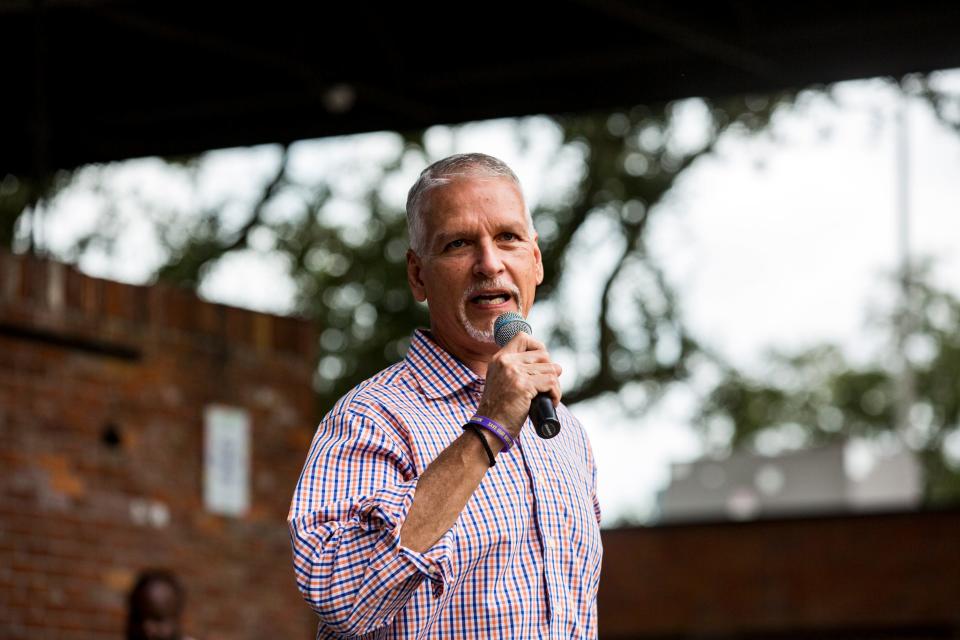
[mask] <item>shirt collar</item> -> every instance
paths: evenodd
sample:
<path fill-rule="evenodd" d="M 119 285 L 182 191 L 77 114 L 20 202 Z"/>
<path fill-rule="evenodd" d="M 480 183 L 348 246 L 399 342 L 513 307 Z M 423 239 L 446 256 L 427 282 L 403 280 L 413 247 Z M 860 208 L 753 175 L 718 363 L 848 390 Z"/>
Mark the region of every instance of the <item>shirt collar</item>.
<path fill-rule="evenodd" d="M 405 359 L 407 366 L 417 380 L 425 395 L 432 399 L 447 397 L 469 386 L 480 390 L 486 381 L 441 347 L 427 330 L 419 329 L 414 332 Z"/>

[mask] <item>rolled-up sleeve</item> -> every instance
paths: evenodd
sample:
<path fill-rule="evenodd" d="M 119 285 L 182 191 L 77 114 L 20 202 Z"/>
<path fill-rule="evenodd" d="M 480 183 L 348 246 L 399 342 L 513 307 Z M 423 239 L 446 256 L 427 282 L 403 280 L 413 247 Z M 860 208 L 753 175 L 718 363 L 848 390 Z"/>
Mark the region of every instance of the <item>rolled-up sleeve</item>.
<path fill-rule="evenodd" d="M 419 474 L 399 444 L 369 417 L 347 411 L 328 415 L 319 426 L 295 492 L 288 520 L 293 550 L 293 563 L 300 591 L 329 631 L 345 637 L 360 636 L 390 624 L 419 588 L 429 588 L 433 597 L 418 599 L 418 607 L 436 607 L 446 585 L 452 580 L 451 555 L 455 525 L 432 547 L 422 554 L 400 545 L 400 532 L 414 497 Z M 416 617 L 425 623 L 432 617 L 429 611 L 419 611 Z"/>

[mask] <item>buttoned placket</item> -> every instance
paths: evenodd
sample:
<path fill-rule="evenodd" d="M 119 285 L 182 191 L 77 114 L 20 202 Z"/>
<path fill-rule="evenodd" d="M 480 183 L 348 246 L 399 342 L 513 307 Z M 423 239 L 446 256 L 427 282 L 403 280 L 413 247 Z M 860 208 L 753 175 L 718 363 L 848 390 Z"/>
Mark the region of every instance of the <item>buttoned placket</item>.
<path fill-rule="evenodd" d="M 551 591 L 551 601 L 553 614 L 551 618 L 551 638 L 566 638 L 569 631 L 570 617 L 577 612 L 570 609 L 570 594 L 564 587 L 564 545 L 570 542 L 565 539 L 568 504 L 557 501 L 552 501 L 548 498 L 541 509 L 545 512 L 544 528 L 550 541 L 545 558 L 545 571 L 550 579 L 550 584 L 554 587 Z M 540 446 L 537 452 L 537 469 L 544 477 L 556 479 L 559 475 L 559 470 L 554 467 L 558 462 L 556 456 L 561 455 L 562 448 L 559 444 L 561 437 L 539 442 Z"/>
<path fill-rule="evenodd" d="M 521 437 L 518 442 L 520 455 L 534 495 L 534 519 L 543 549 L 543 584 L 547 595 L 546 604 L 548 613 L 550 637 L 559 637 L 557 633 L 562 633 L 562 625 L 557 624 L 564 614 L 562 600 L 556 592 L 556 585 L 559 578 L 555 566 L 558 561 L 559 547 L 560 542 L 554 534 L 553 518 L 550 512 L 550 502 L 544 487 L 544 475 L 541 468 L 543 442 L 533 442 L 536 436 L 531 436 L 534 432 L 532 425 L 528 419 L 521 432 Z"/>
<path fill-rule="evenodd" d="M 532 423 L 527 419 L 511 453 L 519 456 L 534 495 L 533 516 L 537 529 L 537 533 L 544 545 L 544 556 L 542 582 L 547 594 L 546 608 L 550 619 L 549 626 L 551 637 L 557 637 L 558 626 L 552 623 L 556 612 L 562 612 L 562 603 L 555 604 L 556 597 L 550 581 L 559 579 L 555 571 L 550 571 L 548 576 L 548 567 L 557 560 L 558 542 L 556 538 L 547 534 L 544 530 L 543 498 L 541 494 L 539 477 L 535 470 L 535 465 L 531 463 L 530 456 L 523 445 L 525 439 L 533 430 Z M 477 407 L 485 389 L 485 379 L 479 379 L 470 383 L 470 390 Z"/>

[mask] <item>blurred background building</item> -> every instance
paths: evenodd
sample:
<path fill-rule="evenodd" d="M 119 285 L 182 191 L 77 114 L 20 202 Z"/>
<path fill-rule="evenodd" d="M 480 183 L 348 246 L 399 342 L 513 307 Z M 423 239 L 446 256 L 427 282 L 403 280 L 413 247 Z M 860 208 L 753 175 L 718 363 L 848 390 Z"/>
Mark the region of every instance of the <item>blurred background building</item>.
<path fill-rule="evenodd" d="M 853 479 L 844 467 L 844 448 L 839 445 L 831 445 L 774 456 L 761 456 L 747 452 L 734 453 L 721 460 L 699 460 L 689 464 L 679 463 L 673 465 L 671 482 L 660 496 L 658 508 L 660 522 L 679 522 L 684 520 L 723 519 L 740 520 L 768 517 L 871 510 L 913 510 L 922 503 L 923 471 L 917 457 L 908 450 L 878 460 L 864 478 Z"/>

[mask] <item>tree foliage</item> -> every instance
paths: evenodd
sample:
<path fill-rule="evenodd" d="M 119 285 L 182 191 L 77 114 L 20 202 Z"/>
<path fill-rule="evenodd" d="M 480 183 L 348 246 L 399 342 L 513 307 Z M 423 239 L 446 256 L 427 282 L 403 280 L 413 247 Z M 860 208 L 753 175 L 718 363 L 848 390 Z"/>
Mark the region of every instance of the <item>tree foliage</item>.
<path fill-rule="evenodd" d="M 945 442 L 952 438 L 960 442 L 960 299 L 921 280 L 912 284 L 912 305 L 918 312 L 909 334 L 902 340 L 908 355 L 907 362 L 894 359 L 863 365 L 851 364 L 836 346 L 822 345 L 791 356 L 779 355 L 772 358 L 770 370 L 761 380 L 730 370 L 712 392 L 701 409 L 700 425 L 708 429 L 712 421 L 725 420 L 734 425 L 733 444 L 737 447 L 754 447 L 758 439 L 777 430 L 791 430 L 802 437 L 798 444 L 805 446 L 845 441 L 852 438 L 874 439 L 889 435 L 917 454 L 925 471 L 925 501 L 929 506 L 960 503 L 960 456 L 951 457 Z M 910 387 L 906 392 L 906 415 L 901 419 L 896 408 L 904 402 L 904 374 Z M 895 314 L 891 314 L 885 328 L 893 341 Z"/>
<path fill-rule="evenodd" d="M 714 361 L 726 372 L 703 406 L 702 424 L 722 418 L 733 425 L 731 440 L 735 446 L 749 446 L 760 434 L 789 425 L 801 425 L 810 442 L 888 433 L 893 423 L 890 368 L 851 366 L 836 347 L 825 346 L 793 357 L 780 357 L 775 364 L 788 384 L 754 380 L 720 362 L 687 330 L 677 298 L 647 245 L 651 223 L 680 177 L 702 157 L 712 154 L 725 132 L 763 133 L 778 110 L 791 108 L 798 95 L 788 91 L 777 95 L 698 100 L 552 119 L 562 138 L 556 156 L 575 154 L 581 159 L 579 171 L 565 198 L 541 202 L 532 213 L 541 241 L 546 277 L 537 299 L 555 307 L 554 319 L 545 331 L 550 347 L 565 350 L 584 362 L 564 400 L 570 404 L 639 388 L 654 401 L 670 384 L 687 379 L 700 360 Z M 273 254 L 283 257 L 296 290 L 295 311 L 317 321 L 321 355 L 315 385 L 321 411 L 355 384 L 403 356 L 412 329 L 428 323 L 427 310 L 410 297 L 405 274 L 406 230 L 401 201 L 384 186 L 403 177 L 411 182 L 410 166 L 422 167 L 432 161 L 423 131 L 400 136 L 394 150 L 369 167 L 346 196 L 342 187 L 343 171 L 306 180 L 291 170 L 291 150 L 285 147 L 256 197 L 229 216 L 224 202 L 175 213 L 144 205 L 167 256 L 154 275 L 162 281 L 197 289 L 219 261 L 267 241 Z M 933 342 L 937 356 L 916 370 L 919 412 L 930 415 L 931 435 L 917 445 L 930 469 L 929 497 L 954 496 L 955 473 L 943 456 L 943 440 L 957 429 L 957 333 L 928 315 L 916 334 Z M 0 186 L 0 246 L 15 247 L 17 225 L 40 198 L 49 198 L 70 179 L 62 176 L 41 183 L 7 177 Z M 563 288 L 573 272 L 594 267 L 581 261 L 586 237 L 602 232 L 602 253 L 611 267 L 597 272 L 596 292 L 568 292 Z M 922 78 L 913 80 L 913 94 L 925 97 L 941 121 L 960 130 L 960 101 Z M 591 303 L 597 310 L 593 331 L 580 331 L 564 309 Z M 699 111 L 700 138 L 693 142 L 681 134 L 685 109 Z M 957 309 L 947 294 L 924 288 L 923 308 Z M 112 241 L 111 233 L 98 232 L 77 241 L 74 257 L 94 244 Z M 196 174 L 203 160 L 189 158 L 176 163 L 177 171 Z M 347 200 L 353 206 L 351 219 L 338 214 Z"/>
<path fill-rule="evenodd" d="M 618 252 L 611 272 L 600 275 L 597 328 L 591 335 L 581 335 L 562 319 L 546 329 L 549 343 L 566 346 L 573 354 L 597 354 L 596 366 L 583 370 L 565 397 L 569 404 L 620 391 L 629 382 L 648 384 L 653 391 L 689 375 L 689 360 L 703 350 L 685 328 L 674 295 L 644 243 L 649 222 L 679 176 L 698 159 L 712 152 L 720 136 L 727 130 L 762 131 L 778 106 L 793 99 L 792 93 L 770 97 L 694 101 L 700 112 L 700 140 L 686 146 L 678 141 L 677 130 L 682 107 L 690 108 L 690 102 L 554 119 L 563 136 L 557 155 L 573 150 L 582 157 L 581 169 L 567 199 L 544 203 L 532 212 L 541 240 L 546 279 L 538 291 L 538 301 L 558 296 L 571 254 L 584 230 L 599 220 L 606 227 L 605 250 Z M 250 248 L 254 234 L 273 238 L 273 251 L 285 258 L 296 289 L 296 311 L 318 321 L 322 356 L 315 381 L 321 408 L 326 409 L 350 387 L 403 356 L 412 329 L 428 324 L 426 308 L 411 299 L 405 277 L 406 228 L 402 202 L 386 197 L 383 187 L 411 165 L 423 166 L 439 158 L 429 156 L 422 132 L 405 136 L 392 155 L 382 160 L 371 178 L 347 197 L 358 210 L 347 224 L 330 213 L 344 202 L 337 173 L 305 184 L 290 171 L 290 150 L 285 148 L 257 198 L 246 207 L 242 222 L 224 215 L 225 206 L 215 204 L 192 212 L 163 213 L 146 207 L 168 257 L 155 276 L 168 283 L 196 289 L 214 264 L 234 252 Z M 279 198 L 286 202 L 284 216 L 269 215 Z M 180 170 L 196 171 L 198 165 L 187 162 Z"/>

